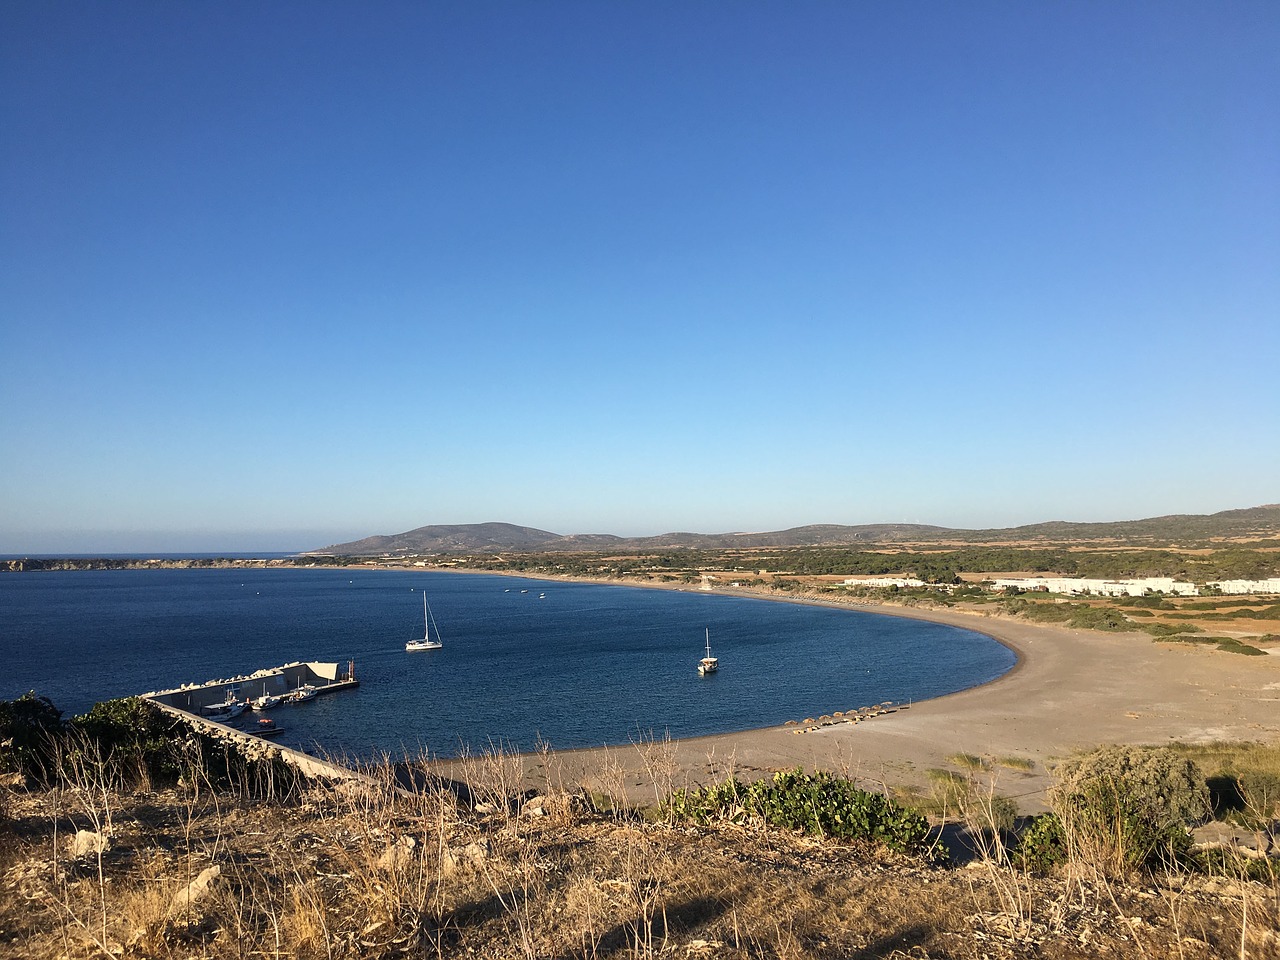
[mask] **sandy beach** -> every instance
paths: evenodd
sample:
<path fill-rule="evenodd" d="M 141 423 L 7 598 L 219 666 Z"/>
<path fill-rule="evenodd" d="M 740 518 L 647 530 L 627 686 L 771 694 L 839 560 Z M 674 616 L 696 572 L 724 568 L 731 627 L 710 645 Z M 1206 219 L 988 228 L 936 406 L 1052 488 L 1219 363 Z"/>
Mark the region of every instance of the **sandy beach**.
<path fill-rule="evenodd" d="M 662 787 L 704 783 L 734 773 L 745 779 L 799 766 L 847 773 L 870 785 L 927 787 L 929 769 L 959 769 L 946 758 L 962 753 L 991 759 L 996 792 L 1015 799 L 1022 813 L 1043 811 L 1051 761 L 1102 743 L 1159 744 L 1171 742 L 1270 741 L 1280 734 L 1280 656 L 1247 657 L 1203 647 L 1155 642 L 1145 633 L 1117 634 L 1067 629 L 952 611 L 923 611 L 884 606 L 859 606 L 864 611 L 944 623 L 984 633 L 1013 648 L 1021 657 L 1015 669 L 993 683 L 932 700 L 911 704 L 858 724 L 843 723 L 802 733 L 789 726 L 715 735 L 668 743 L 559 752 L 550 758 L 524 757 L 524 774 L 532 786 L 547 779 L 609 792 L 621 783 L 634 801 L 653 800 L 655 778 Z M 1030 770 L 1010 768 L 997 762 L 1010 757 L 1034 762 Z"/>

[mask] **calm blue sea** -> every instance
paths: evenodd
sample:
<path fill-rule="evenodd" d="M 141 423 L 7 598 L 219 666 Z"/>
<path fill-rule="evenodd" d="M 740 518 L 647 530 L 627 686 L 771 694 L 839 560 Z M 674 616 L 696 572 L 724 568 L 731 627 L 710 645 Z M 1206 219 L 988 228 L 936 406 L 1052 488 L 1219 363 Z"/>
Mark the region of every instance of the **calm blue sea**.
<path fill-rule="evenodd" d="M 451 573 L 292 569 L 47 572 L 0 575 L 0 699 L 14 699 L 30 689 L 49 698 L 70 717 L 100 700 L 235 675 L 296 660 L 355 661 L 361 688 L 278 709 L 274 715 L 287 745 L 367 757 L 408 752 L 446 756 L 496 745 L 529 750 L 540 737 L 556 749 L 626 743 L 649 735 L 680 737 L 760 727 L 881 702 L 922 700 L 993 680 L 1014 665 L 1011 651 L 979 633 L 937 624 L 854 611 L 706 594 Z M 422 634 L 422 596 L 425 590 L 445 645 L 440 651 L 405 653 L 404 641 Z M 703 652 L 705 627 L 722 668 L 717 675 L 699 678 L 695 667 Z"/>

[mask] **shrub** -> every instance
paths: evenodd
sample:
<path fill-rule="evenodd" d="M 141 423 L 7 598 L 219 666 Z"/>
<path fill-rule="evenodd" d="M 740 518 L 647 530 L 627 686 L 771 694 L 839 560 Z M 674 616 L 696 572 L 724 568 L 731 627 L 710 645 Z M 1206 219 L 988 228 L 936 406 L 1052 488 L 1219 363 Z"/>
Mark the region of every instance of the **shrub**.
<path fill-rule="evenodd" d="M 1257 822 L 1270 824 L 1280 812 L 1280 774 L 1265 770 L 1252 770 L 1241 775 L 1237 782 L 1243 805 Z"/>
<path fill-rule="evenodd" d="M 1145 630 L 1154 637 L 1171 636 L 1178 634 L 1197 634 L 1204 631 L 1193 623 L 1143 623 L 1138 630 Z"/>
<path fill-rule="evenodd" d="M 1113 875 L 1173 857 L 1187 850 L 1190 840 L 1186 826 L 1205 820 L 1210 808 L 1206 784 L 1194 762 L 1177 756 L 1171 750 L 1113 746 L 1064 762 L 1056 772 L 1058 781 L 1049 791 L 1049 804 L 1061 823 L 1066 849 L 1071 859 L 1087 863 Z"/>
<path fill-rule="evenodd" d="M 957 753 L 947 757 L 948 762 L 967 770 L 976 771 L 988 769 L 989 765 L 987 761 L 977 755 L 965 753 Z"/>
<path fill-rule="evenodd" d="M 71 727 L 91 744 L 120 780 L 126 782 L 145 777 L 174 781 L 177 777 L 179 768 L 175 747 L 176 722 L 148 700 L 133 697 L 98 702 L 89 712 L 72 720 Z"/>
<path fill-rule="evenodd" d="M 1035 761 L 1030 758 L 1014 756 L 996 758 L 996 762 L 1002 766 L 1011 769 L 1025 771 L 1032 771 L 1035 767 Z"/>
<path fill-rule="evenodd" d="M 922 853 L 928 846 L 928 821 L 918 812 L 898 805 L 883 795 L 858 789 L 851 780 L 826 773 L 808 775 L 799 769 L 779 773 L 746 786 L 733 779 L 695 790 L 678 790 L 670 797 L 665 810 L 674 819 L 706 823 L 718 819 L 762 822 L 766 824 L 842 840 L 870 840 L 904 853 Z"/>
<path fill-rule="evenodd" d="M 1243 643 L 1236 638 L 1218 637 L 1209 639 L 1218 641 L 1217 649 L 1221 651 L 1231 652 L 1251 656 L 1255 656 L 1266 655 L 1264 651 L 1251 645 Z"/>
<path fill-rule="evenodd" d="M 28 782 L 47 781 L 53 771 L 58 742 L 65 728 L 61 713 L 48 698 L 29 692 L 15 701 L 0 701 L 0 769 L 21 774 Z"/>
<path fill-rule="evenodd" d="M 1079 629 L 1086 629 L 1110 631 L 1116 631 L 1130 629 L 1132 624 L 1123 613 L 1117 610 L 1105 607 L 1094 607 L 1084 606 L 1083 609 L 1076 609 L 1067 622 L 1068 626 Z"/>
<path fill-rule="evenodd" d="M 1067 848 L 1061 821 L 1055 814 L 1047 813 L 1034 818 L 1019 836 L 1013 855 L 1014 862 L 1027 869 L 1046 874 L 1067 861 Z"/>
<path fill-rule="evenodd" d="M 1050 623 L 1062 623 L 1071 628 L 1113 631 L 1131 629 L 1133 625 L 1120 610 L 1104 606 L 1094 606 L 1081 602 L 1069 602 L 1065 603 L 1049 602 L 1028 603 L 1020 600 L 1006 602 L 1006 609 L 1010 612 L 1017 613 L 1035 622 Z"/>

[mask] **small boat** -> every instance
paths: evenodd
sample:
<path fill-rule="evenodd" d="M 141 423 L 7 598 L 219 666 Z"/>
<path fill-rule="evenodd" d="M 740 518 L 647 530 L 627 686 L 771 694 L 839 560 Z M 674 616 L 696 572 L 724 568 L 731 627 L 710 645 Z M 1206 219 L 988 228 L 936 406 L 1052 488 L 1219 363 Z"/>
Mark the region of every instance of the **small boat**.
<path fill-rule="evenodd" d="M 275 708 L 281 703 L 281 697 L 264 693 L 263 695 L 252 700 L 251 705 L 254 710 L 263 710 Z"/>
<path fill-rule="evenodd" d="M 316 688 L 310 684 L 305 684 L 296 688 L 291 695 L 292 702 L 305 702 L 313 699 L 317 694 Z"/>
<path fill-rule="evenodd" d="M 278 735 L 284 732 L 282 728 L 277 725 L 274 720 L 267 718 L 261 718 L 252 729 L 253 733 L 261 737 L 268 737 Z"/>
<path fill-rule="evenodd" d="M 709 627 L 706 630 L 706 639 L 705 656 L 699 661 L 698 668 L 698 673 L 704 676 L 718 671 L 718 658 L 711 656 L 709 642 Z"/>
<path fill-rule="evenodd" d="M 228 693 L 224 701 L 202 707 L 202 713 L 209 719 L 220 722 L 236 718 L 248 709 L 248 704 L 234 698 L 234 694 Z"/>
<path fill-rule="evenodd" d="M 442 643 L 439 637 L 438 627 L 436 627 L 436 639 L 431 639 L 431 629 L 435 624 L 433 616 L 430 611 L 424 590 L 423 598 L 424 602 L 424 637 L 420 639 L 414 639 L 407 642 L 405 646 L 407 652 L 438 649 L 442 648 Z"/>

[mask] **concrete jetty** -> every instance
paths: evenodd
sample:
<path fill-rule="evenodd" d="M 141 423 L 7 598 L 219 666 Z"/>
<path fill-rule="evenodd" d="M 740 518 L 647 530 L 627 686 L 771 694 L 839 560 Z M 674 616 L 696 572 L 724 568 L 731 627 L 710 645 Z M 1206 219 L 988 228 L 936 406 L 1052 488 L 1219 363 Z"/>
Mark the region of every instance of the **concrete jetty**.
<path fill-rule="evenodd" d="M 243 676 L 197 684 L 189 684 L 173 689 L 139 695 L 157 704 L 164 712 L 181 720 L 189 726 L 239 744 L 247 757 L 276 757 L 296 767 L 308 776 L 358 783 L 375 790 L 386 789 L 386 785 L 367 775 L 303 752 L 268 742 L 250 731 L 239 730 L 202 714 L 203 708 L 233 700 L 240 701 L 266 695 L 285 697 L 308 685 L 319 695 L 357 687 L 359 683 L 355 676 L 354 661 L 345 664 L 316 662 L 297 662 Z"/>
<path fill-rule="evenodd" d="M 140 694 L 144 698 L 162 705 L 198 715 L 207 707 L 233 700 L 242 701 L 269 695 L 285 698 L 305 687 L 312 687 L 318 696 L 358 686 L 360 682 L 355 678 L 354 661 L 343 664 L 322 662 L 296 662 L 238 677 L 183 685 L 173 689 Z"/>

